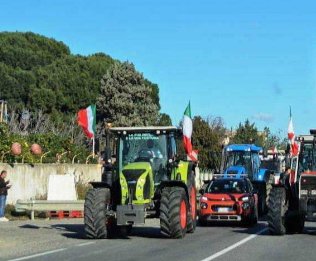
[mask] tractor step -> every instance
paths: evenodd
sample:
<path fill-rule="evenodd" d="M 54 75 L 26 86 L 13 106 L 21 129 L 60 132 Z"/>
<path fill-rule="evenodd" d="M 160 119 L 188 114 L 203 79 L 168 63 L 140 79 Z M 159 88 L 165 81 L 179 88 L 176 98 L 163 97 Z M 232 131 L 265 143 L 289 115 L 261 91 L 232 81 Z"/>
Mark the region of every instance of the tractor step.
<path fill-rule="evenodd" d="M 51 218 L 56 218 L 60 219 L 67 218 L 83 218 L 83 211 L 48 211 L 48 217 Z"/>

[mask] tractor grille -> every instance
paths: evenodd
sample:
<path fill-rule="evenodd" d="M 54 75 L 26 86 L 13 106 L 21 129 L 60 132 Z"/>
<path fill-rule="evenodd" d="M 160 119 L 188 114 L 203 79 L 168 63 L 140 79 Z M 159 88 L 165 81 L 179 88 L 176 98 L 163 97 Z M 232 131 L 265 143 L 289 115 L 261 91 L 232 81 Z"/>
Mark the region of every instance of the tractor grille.
<path fill-rule="evenodd" d="M 305 189 L 308 190 L 312 189 L 316 190 L 316 174 L 314 178 L 314 176 L 305 176 L 307 177 L 302 176 L 301 179 L 301 189 Z"/>

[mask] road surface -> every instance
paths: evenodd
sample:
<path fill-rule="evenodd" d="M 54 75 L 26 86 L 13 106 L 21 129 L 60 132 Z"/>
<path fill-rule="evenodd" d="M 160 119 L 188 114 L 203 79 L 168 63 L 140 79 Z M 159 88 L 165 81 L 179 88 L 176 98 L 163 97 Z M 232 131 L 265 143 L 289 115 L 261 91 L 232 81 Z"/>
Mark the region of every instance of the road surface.
<path fill-rule="evenodd" d="M 146 226 L 134 228 L 131 235 L 127 238 L 122 238 L 99 240 L 91 240 L 85 239 L 83 230 L 82 219 L 70 219 L 66 220 L 46 220 L 5 222 L 0 223 L 0 260 L 108 260 L 199 260 L 244 260 L 315 260 L 316 234 L 316 223 L 307 223 L 303 234 L 288 235 L 281 237 L 268 235 L 266 222 L 262 221 L 253 228 L 244 228 L 237 225 L 227 225 L 203 227 L 197 227 L 195 234 L 189 234 L 183 239 L 165 239 L 160 234 L 158 220 L 147 220 Z"/>

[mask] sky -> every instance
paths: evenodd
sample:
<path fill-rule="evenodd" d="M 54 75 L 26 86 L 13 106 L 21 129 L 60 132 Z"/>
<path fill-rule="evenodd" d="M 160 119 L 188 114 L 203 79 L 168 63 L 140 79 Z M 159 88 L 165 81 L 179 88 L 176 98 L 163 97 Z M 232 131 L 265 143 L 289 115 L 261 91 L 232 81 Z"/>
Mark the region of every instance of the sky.
<path fill-rule="evenodd" d="M 299 134 L 305 134 L 312 128 L 316 127 L 316 1 L 305 1 L 207 0 L 203 1 L 169 0 L 131 0 L 69 1 L 65 0 L 45 1 L 34 0 L 22 1 L 6 1 L 0 0 L 0 31 L 31 31 L 62 41 L 69 46 L 73 54 L 89 55 L 98 52 L 103 52 L 118 60 L 134 62 L 137 70 L 143 73 L 145 77 L 159 86 L 160 94 L 161 111 L 169 114 L 176 126 L 182 118 L 186 105 L 191 102 L 192 116 L 213 117 L 219 116 L 223 118 L 227 128 L 235 128 L 247 118 L 256 124 L 261 131 L 266 125 L 275 133 L 286 134 L 289 118 L 289 109 L 291 105 L 295 132 Z"/>

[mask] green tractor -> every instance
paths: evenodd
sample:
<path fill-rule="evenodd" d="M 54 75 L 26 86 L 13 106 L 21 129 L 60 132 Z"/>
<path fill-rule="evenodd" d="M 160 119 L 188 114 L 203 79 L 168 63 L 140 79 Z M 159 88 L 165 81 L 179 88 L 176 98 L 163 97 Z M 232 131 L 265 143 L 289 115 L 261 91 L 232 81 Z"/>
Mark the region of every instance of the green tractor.
<path fill-rule="evenodd" d="M 108 155 L 102 176 L 102 182 L 91 182 L 92 187 L 86 194 L 84 210 L 84 219 L 86 236 L 93 239 L 110 238 L 114 236 L 119 232 L 129 232 L 133 225 L 144 224 L 147 217 L 155 217 L 160 218 L 161 233 L 170 238 L 183 238 L 186 233 L 193 233 L 196 226 L 196 203 L 195 166 L 193 162 L 177 159 L 177 140 L 182 137 L 181 130 L 171 127 L 120 127 L 108 129 L 107 144 L 112 144 L 113 149 L 105 148 Z M 111 154 L 115 154 L 115 162 L 110 158 Z"/>

